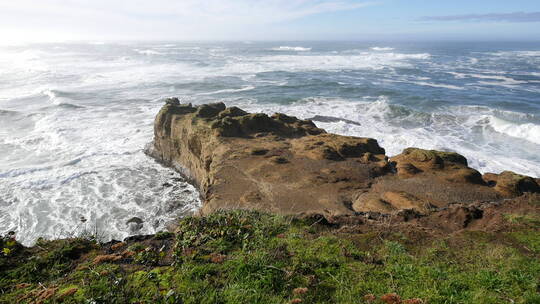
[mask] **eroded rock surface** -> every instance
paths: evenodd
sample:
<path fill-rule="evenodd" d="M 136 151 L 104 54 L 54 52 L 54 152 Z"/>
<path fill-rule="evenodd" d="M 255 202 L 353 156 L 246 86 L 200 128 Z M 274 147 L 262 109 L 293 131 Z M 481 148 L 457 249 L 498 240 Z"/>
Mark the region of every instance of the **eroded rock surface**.
<path fill-rule="evenodd" d="M 220 209 L 252 209 L 282 213 L 324 214 L 330 216 L 350 215 L 359 212 L 371 212 L 390 213 L 402 210 L 412 210 L 421 215 L 454 203 L 466 203 L 497 200 L 506 197 L 514 197 L 527 192 L 538 192 L 539 188 L 535 179 L 508 172 L 483 176 L 477 171 L 468 167 L 466 158 L 454 152 L 446 152 L 409 148 L 389 160 L 375 139 L 344 136 L 326 133 L 311 121 L 277 113 L 271 116 L 262 113 L 250 114 L 236 107 L 227 107 L 222 103 L 208 104 L 195 107 L 190 104 L 182 104 L 175 98 L 171 98 L 159 112 L 155 121 L 155 138 L 149 154 L 165 164 L 172 166 L 186 175 L 197 185 L 204 200 L 202 212 L 207 213 Z"/>

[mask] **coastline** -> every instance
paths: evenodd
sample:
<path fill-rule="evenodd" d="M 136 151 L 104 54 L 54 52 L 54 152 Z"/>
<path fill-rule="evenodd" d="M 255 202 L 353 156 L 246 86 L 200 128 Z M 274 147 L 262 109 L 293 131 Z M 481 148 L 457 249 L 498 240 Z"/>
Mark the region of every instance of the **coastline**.
<path fill-rule="evenodd" d="M 540 269 L 540 191 L 537 179 L 509 172 L 481 174 L 468 166 L 467 159 L 457 153 L 409 148 L 389 159 L 375 139 L 335 135 L 318 128 L 313 122 L 282 114 L 251 114 L 235 107 L 228 108 L 222 103 L 194 107 L 171 98 L 155 119 L 155 141 L 147 153 L 165 165 L 178 169 L 199 188 L 204 203 L 200 214 L 179 219 L 172 231 L 102 243 L 94 235 L 50 241 L 39 240 L 35 246 L 25 247 L 18 243 L 14 233 L 0 238 L 0 303 L 290 303 L 470 303 L 478 300 L 496 302 L 510 300 L 520 303 L 530 303 L 540 300 L 537 289 L 540 283 L 535 275 Z"/>

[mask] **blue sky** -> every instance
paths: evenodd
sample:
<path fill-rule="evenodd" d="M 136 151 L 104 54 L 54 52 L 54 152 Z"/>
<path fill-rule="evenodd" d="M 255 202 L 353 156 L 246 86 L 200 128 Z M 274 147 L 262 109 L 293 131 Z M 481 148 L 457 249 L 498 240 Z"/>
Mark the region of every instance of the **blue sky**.
<path fill-rule="evenodd" d="M 116 0 L 16 0 L 0 0 L 0 36 L 5 41 L 112 40 L 435 40 L 540 40 L 540 0 L 322 0 Z"/>
<path fill-rule="evenodd" d="M 540 40 L 540 0 L 446 0 L 386 0 L 375 2 L 371 5 L 359 9 L 330 12 L 296 21 L 295 24 L 311 35 L 316 36 L 315 32 L 321 30 L 328 35 L 334 34 L 339 39 L 402 39 L 406 40 L 423 39 L 437 39 L 496 40 L 501 39 Z"/>

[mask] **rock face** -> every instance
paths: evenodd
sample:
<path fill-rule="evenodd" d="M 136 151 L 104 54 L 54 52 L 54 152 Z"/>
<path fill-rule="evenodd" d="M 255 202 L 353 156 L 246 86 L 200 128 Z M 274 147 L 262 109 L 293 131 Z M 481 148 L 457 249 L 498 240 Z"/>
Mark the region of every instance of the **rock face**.
<path fill-rule="evenodd" d="M 343 136 L 327 133 L 309 120 L 302 120 L 283 114 L 266 115 L 261 113 L 251 114 L 236 107 L 227 107 L 222 103 L 208 104 L 195 107 L 190 104 L 180 104 L 177 98 L 171 98 L 157 115 L 154 128 L 155 136 L 153 144 L 148 153 L 166 165 L 174 167 L 192 180 L 198 187 L 204 200 L 202 213 L 208 213 L 220 209 L 255 209 L 286 214 L 297 213 L 335 215 L 345 215 L 357 212 L 376 212 L 389 213 L 404 209 L 412 209 L 422 214 L 449 204 L 491 200 L 538 191 L 538 186 L 533 178 L 511 176 L 507 172 L 487 180 L 477 171 L 468 167 L 466 158 L 456 153 L 424 150 L 413 148 L 404 149 L 403 153 L 389 160 L 375 139 Z"/>
<path fill-rule="evenodd" d="M 521 195 L 526 192 L 536 193 L 540 192 L 540 188 L 536 180 L 530 177 L 517 174 L 513 172 L 509 171 L 505 171 L 497 175 L 498 174 L 488 173 L 484 174 L 483 178 L 486 182 L 495 187 L 495 190 L 503 196 L 506 197 L 513 197 Z"/>

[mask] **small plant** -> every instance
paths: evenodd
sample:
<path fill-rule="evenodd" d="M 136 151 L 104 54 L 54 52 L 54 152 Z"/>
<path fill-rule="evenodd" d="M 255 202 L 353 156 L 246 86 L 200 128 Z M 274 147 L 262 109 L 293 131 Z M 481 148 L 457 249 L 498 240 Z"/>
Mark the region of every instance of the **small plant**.
<path fill-rule="evenodd" d="M 213 253 L 225 253 L 236 248 L 247 248 L 259 245 L 261 243 L 266 241 L 268 237 L 275 236 L 282 232 L 285 228 L 282 222 L 276 222 L 274 218 L 268 215 L 251 211 L 243 211 L 220 212 L 204 217 L 192 217 L 181 220 L 177 230 L 176 257 L 180 259 L 188 253 L 199 253 L 203 255 L 207 255 Z M 192 248 L 197 248 L 197 250 L 192 250 Z"/>
<path fill-rule="evenodd" d="M 163 231 L 156 233 L 157 234 L 153 237 L 158 240 L 163 240 L 171 238 L 175 235 L 174 234 L 170 232 L 166 231 Z"/>
<path fill-rule="evenodd" d="M 122 250 L 83 239 L 41 241 L 33 248 L 14 247 L 9 256 L 0 255 L 0 303 L 31 303 L 39 296 L 47 303 L 179 303 L 393 303 L 411 304 L 435 303 L 540 303 L 538 292 L 540 267 L 537 225 L 508 225 L 513 229 L 501 232 L 469 231 L 458 234 L 430 237 L 407 230 L 362 232 L 346 232 L 312 219 L 292 220 L 281 216 L 245 211 L 220 212 L 204 217 L 186 218 L 180 221 L 179 231 L 171 241 L 163 241 L 156 237 L 140 241 L 132 240 Z M 6 248 L 7 239 L 2 237 L 2 248 Z M 176 259 L 167 259 L 174 254 Z"/>
<path fill-rule="evenodd" d="M 15 232 L 11 231 L 5 236 L 1 237 L 0 238 L 0 247 L 2 250 L 2 254 L 6 257 L 10 255 L 21 246 L 20 245 L 16 240 L 15 236 Z"/>
<path fill-rule="evenodd" d="M 134 243 L 136 244 L 131 245 L 128 250 L 131 251 L 135 252 L 139 252 L 145 250 L 146 248 L 143 244 L 139 243 Z"/>
<path fill-rule="evenodd" d="M 150 247 L 148 247 L 143 250 L 135 254 L 134 258 L 134 262 L 138 264 L 149 265 L 158 265 L 160 260 L 163 256 L 162 252 L 157 252 L 159 251 L 154 248 Z"/>

